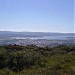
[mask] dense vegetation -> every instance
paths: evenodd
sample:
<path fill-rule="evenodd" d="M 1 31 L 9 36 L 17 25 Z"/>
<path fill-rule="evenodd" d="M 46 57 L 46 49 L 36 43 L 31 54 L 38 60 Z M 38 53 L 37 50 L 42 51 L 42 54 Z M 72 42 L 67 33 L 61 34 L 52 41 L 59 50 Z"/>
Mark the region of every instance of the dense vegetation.
<path fill-rule="evenodd" d="M 0 75 L 75 75 L 75 46 L 71 45 L 73 46 L 69 45 L 62 45 L 55 47 L 38 47 L 34 45 L 21 46 L 15 45 L 11 45 L 7 46 L 0 46 Z"/>

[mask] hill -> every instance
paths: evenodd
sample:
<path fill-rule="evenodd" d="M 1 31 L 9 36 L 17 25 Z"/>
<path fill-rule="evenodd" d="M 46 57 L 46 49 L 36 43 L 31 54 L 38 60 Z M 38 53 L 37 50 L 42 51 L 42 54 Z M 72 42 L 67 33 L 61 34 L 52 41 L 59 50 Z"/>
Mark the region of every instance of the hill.
<path fill-rule="evenodd" d="M 75 73 L 75 46 L 73 45 L 62 45 L 55 47 L 38 47 L 34 45 L 21 46 L 15 45 L 10 45 L 8 46 L 0 46 L 0 75 L 74 75 Z"/>

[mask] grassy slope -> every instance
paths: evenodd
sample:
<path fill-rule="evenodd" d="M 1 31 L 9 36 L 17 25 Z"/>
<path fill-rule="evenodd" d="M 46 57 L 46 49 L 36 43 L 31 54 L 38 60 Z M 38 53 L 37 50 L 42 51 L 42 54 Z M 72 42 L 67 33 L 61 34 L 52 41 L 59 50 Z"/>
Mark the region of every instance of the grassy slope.
<path fill-rule="evenodd" d="M 16 46 L 1 46 L 0 49 L 0 75 L 74 75 L 75 73 L 75 46 L 69 46 L 65 45 L 51 48 L 47 47 L 43 48 L 31 45 L 32 46 L 20 46 L 14 45 Z"/>

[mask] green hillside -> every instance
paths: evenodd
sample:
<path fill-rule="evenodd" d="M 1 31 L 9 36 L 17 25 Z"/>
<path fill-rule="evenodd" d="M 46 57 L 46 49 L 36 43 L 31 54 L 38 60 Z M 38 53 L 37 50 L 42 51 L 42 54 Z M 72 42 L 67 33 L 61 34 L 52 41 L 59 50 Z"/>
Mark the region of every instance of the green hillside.
<path fill-rule="evenodd" d="M 21 46 L 15 45 L 11 45 L 7 46 L 0 46 L 0 75 L 75 75 L 75 46 L 71 45 L 62 45 L 55 47 L 38 47 L 34 45 Z"/>

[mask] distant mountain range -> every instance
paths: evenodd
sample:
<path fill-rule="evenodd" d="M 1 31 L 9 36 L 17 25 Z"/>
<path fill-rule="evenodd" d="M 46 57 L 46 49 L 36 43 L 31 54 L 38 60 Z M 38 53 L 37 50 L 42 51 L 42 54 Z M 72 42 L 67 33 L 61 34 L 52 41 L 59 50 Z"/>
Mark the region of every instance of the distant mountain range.
<path fill-rule="evenodd" d="M 74 36 L 75 34 L 75 33 L 58 33 L 46 32 L 18 32 L 6 31 L 0 31 L 0 38 L 1 36 L 4 37 L 16 37 L 14 36 L 19 37 L 36 37 L 49 36 L 64 36 L 69 35 Z"/>
<path fill-rule="evenodd" d="M 75 33 L 59 33 L 45 32 L 18 32 L 4 31 L 0 31 L 0 45 L 15 45 L 13 44 L 21 45 L 25 45 L 23 46 L 28 45 L 29 45 L 33 44 L 39 46 L 53 46 L 67 44 L 74 45 L 75 43 L 75 36 L 74 38 Z"/>

